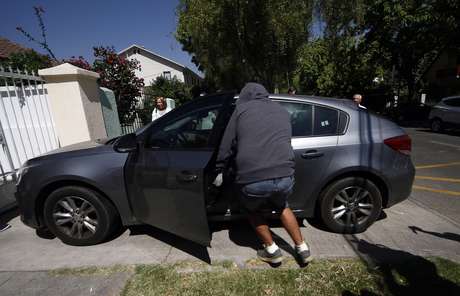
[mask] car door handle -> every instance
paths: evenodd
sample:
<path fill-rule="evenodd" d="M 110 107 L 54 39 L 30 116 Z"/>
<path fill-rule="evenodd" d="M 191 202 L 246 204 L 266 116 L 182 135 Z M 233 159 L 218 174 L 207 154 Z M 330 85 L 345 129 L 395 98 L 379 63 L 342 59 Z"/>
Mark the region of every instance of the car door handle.
<path fill-rule="evenodd" d="M 321 157 L 325 154 L 321 152 L 319 152 L 316 150 L 310 150 L 303 153 L 302 153 L 301 157 L 305 159 L 312 159 Z"/>
<path fill-rule="evenodd" d="M 181 172 L 177 177 L 180 181 L 187 182 L 194 182 L 198 180 L 198 176 L 195 174 L 185 171 L 183 172 Z"/>

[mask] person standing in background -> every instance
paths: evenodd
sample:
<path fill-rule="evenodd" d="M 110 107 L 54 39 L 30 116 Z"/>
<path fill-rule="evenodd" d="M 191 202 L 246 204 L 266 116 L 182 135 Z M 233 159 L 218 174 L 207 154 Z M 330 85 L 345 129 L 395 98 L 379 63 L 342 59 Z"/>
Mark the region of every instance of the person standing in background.
<path fill-rule="evenodd" d="M 353 100 L 357 105 L 358 103 L 358 106 L 364 109 L 368 109 L 365 106 L 361 105 L 363 96 L 360 94 L 357 94 L 353 95 Z"/>
<path fill-rule="evenodd" d="M 155 107 L 153 111 L 152 112 L 152 121 L 154 121 L 170 111 L 172 110 L 169 108 L 168 107 L 165 99 L 163 98 L 165 97 L 157 97 L 155 100 Z"/>

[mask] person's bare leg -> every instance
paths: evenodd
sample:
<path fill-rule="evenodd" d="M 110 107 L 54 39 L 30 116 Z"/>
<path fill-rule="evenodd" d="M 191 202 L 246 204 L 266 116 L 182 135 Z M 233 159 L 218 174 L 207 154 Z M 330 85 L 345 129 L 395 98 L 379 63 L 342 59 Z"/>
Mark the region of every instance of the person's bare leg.
<path fill-rule="evenodd" d="M 264 244 L 265 246 L 269 246 L 273 244 L 273 239 L 271 234 L 270 229 L 265 219 L 259 215 L 255 214 L 252 214 L 248 216 L 250 224 L 253 226 L 257 235 Z"/>
<path fill-rule="evenodd" d="M 290 208 L 285 208 L 282 212 L 280 218 L 284 227 L 292 239 L 295 244 L 297 246 L 303 243 L 303 240 L 297 220 L 295 216 Z"/>

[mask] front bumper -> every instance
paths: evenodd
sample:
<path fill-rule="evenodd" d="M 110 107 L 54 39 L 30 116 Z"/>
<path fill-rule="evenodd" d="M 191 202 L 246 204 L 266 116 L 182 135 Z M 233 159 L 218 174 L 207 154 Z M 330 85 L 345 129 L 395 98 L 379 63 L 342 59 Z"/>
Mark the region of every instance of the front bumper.
<path fill-rule="evenodd" d="M 15 196 L 18 203 L 21 221 L 26 225 L 33 228 L 37 229 L 41 227 L 41 226 L 35 211 L 35 203 L 27 199 L 27 194 L 25 191 L 21 190 L 20 186 L 16 186 L 16 189 Z"/>

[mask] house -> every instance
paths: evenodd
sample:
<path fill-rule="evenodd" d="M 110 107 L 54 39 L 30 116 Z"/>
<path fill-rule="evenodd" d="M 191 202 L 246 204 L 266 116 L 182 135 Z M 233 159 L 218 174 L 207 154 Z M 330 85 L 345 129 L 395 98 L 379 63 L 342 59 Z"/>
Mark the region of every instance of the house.
<path fill-rule="evenodd" d="M 423 75 L 422 79 L 427 95 L 427 100 L 434 103 L 445 97 L 460 94 L 460 48 L 445 48 L 437 57 L 428 69 Z"/>
<path fill-rule="evenodd" d="M 119 52 L 118 54 L 128 59 L 135 59 L 140 62 L 141 69 L 135 71 L 136 77 L 144 79 L 145 86 L 151 85 L 152 83 L 157 77 L 162 76 L 168 79 L 175 77 L 179 80 L 183 82 L 188 86 L 192 86 L 200 84 L 202 78 L 187 67 L 144 48 L 144 47 L 134 44 L 129 47 Z"/>

